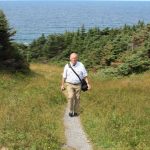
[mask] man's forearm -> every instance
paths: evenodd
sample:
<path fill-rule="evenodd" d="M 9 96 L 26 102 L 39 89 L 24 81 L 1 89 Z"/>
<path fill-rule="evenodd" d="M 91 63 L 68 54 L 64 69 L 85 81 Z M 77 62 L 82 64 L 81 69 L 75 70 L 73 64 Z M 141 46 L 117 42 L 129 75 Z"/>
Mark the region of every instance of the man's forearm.
<path fill-rule="evenodd" d="M 64 86 L 65 82 L 65 78 L 62 78 L 62 86 Z"/>
<path fill-rule="evenodd" d="M 66 79 L 62 78 L 62 82 L 61 89 L 62 91 L 65 90 L 65 84 L 64 86 L 65 82 L 65 80 Z"/>
<path fill-rule="evenodd" d="M 84 78 L 87 83 L 88 87 L 88 91 L 89 90 L 91 89 L 91 85 L 89 83 L 88 77 L 86 77 Z"/>
<path fill-rule="evenodd" d="M 88 84 L 89 84 L 88 77 L 86 77 L 84 78 L 87 83 Z"/>

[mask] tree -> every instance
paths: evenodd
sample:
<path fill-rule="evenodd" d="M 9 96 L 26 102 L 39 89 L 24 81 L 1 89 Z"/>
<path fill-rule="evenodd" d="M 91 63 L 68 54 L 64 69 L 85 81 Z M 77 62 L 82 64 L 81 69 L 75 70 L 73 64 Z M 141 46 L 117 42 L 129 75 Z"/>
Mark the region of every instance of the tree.
<path fill-rule="evenodd" d="M 0 10 L 0 60 L 3 60 L 11 57 L 12 53 L 11 48 L 11 40 L 12 40 L 11 38 L 16 32 L 12 30 L 13 29 L 9 27 L 7 20 L 4 13 L 2 13 L 4 12 Z"/>
<path fill-rule="evenodd" d="M 14 71 L 18 70 L 23 71 L 27 71 L 29 70 L 29 66 L 27 62 L 24 59 L 24 58 L 19 52 L 18 46 L 14 43 L 12 43 L 12 36 L 17 32 L 13 30 L 13 29 L 9 27 L 9 25 L 4 13 L 0 9 L 0 69 L 5 69 Z"/>
<path fill-rule="evenodd" d="M 116 28 L 107 28 L 101 29 L 97 27 L 86 30 L 84 25 L 76 31 L 72 32 L 66 32 L 63 34 L 53 34 L 48 36 L 44 41 L 46 41 L 45 44 L 41 43 L 41 39 L 38 39 L 32 42 L 33 47 L 31 47 L 31 54 L 37 54 L 45 52 L 44 57 L 50 60 L 55 61 L 59 61 L 63 62 L 68 60 L 70 53 L 76 52 L 80 55 L 79 59 L 89 68 L 102 68 L 111 71 L 116 75 L 116 73 L 123 75 L 128 75 L 128 74 L 141 72 L 150 69 L 149 57 L 150 59 L 150 52 L 148 51 L 150 48 L 150 24 L 146 25 L 142 22 L 138 22 L 138 24 L 131 26 L 125 25 L 124 27 Z M 144 57 L 138 54 L 138 51 L 143 53 L 144 50 Z M 113 63 L 117 64 L 116 68 L 111 68 Z M 38 59 L 41 55 L 37 55 Z M 38 44 L 38 49 L 37 47 Z"/>
<path fill-rule="evenodd" d="M 81 37 L 84 39 L 86 32 L 86 30 L 84 24 L 81 26 Z"/>

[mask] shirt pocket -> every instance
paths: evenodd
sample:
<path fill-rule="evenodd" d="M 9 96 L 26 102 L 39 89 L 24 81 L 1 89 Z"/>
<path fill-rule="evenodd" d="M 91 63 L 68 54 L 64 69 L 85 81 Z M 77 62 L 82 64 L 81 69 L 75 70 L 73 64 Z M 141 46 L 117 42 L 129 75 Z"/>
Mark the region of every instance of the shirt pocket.
<path fill-rule="evenodd" d="M 69 68 L 67 71 L 67 74 L 70 75 L 74 72 Z"/>
<path fill-rule="evenodd" d="M 75 72 L 81 77 L 83 75 L 82 71 L 78 70 Z"/>

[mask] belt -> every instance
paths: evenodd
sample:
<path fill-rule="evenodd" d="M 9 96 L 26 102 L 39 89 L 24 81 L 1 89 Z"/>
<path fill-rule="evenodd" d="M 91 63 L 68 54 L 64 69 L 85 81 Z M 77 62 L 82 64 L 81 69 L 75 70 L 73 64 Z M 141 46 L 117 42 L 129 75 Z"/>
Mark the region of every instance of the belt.
<path fill-rule="evenodd" d="M 73 85 L 78 85 L 82 83 L 75 83 L 65 82 Z"/>

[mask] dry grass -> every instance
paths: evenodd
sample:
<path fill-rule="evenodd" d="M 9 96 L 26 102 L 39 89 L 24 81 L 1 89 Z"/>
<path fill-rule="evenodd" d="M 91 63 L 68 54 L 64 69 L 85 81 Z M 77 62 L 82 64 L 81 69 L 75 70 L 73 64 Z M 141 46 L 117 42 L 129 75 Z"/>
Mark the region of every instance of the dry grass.
<path fill-rule="evenodd" d="M 65 142 L 63 121 L 64 109 L 66 101 L 60 90 L 60 84 L 62 68 L 53 65 L 31 64 L 31 68 L 34 73 L 28 76 L 26 76 L 17 73 L 13 75 L 12 74 L 0 73 L 0 148 L 19 149 L 27 149 L 35 150 L 39 149 L 46 150 L 48 149 L 53 150 L 59 150 Z M 85 130 L 88 134 L 96 150 L 108 149 L 113 150 L 148 150 L 150 146 L 149 138 L 150 122 L 149 118 L 150 114 L 150 72 L 139 75 L 134 75 L 129 77 L 118 79 L 112 79 L 102 80 L 98 74 L 92 74 L 90 75 L 92 86 L 92 90 L 81 94 L 81 107 L 83 112 L 81 115 L 81 119 L 85 128 Z"/>
<path fill-rule="evenodd" d="M 48 149 L 53 150 L 60 150 L 65 141 L 64 132 L 64 128 L 62 124 L 63 121 L 64 109 L 66 101 L 60 90 L 60 74 L 62 70 L 56 66 L 52 66 L 37 64 L 31 64 L 31 69 L 35 72 L 30 75 L 26 76 L 18 73 L 13 75 L 11 74 L 1 73 L 0 76 L 0 137 L 0 147 L 7 147 L 10 149 L 30 149 L 35 150 L 39 149 L 46 150 Z"/>
<path fill-rule="evenodd" d="M 150 148 L 150 144 L 149 140 L 150 138 L 149 134 L 150 126 L 150 118 L 149 120 L 150 112 L 150 72 L 143 74 L 120 79 L 115 79 L 101 80 L 95 75 L 91 75 L 92 79 L 91 79 L 93 89 L 87 93 L 83 93 L 81 101 L 82 104 L 83 114 L 81 115 L 83 124 L 93 143 L 96 150 L 106 149 L 115 150 L 147 150 Z"/>

